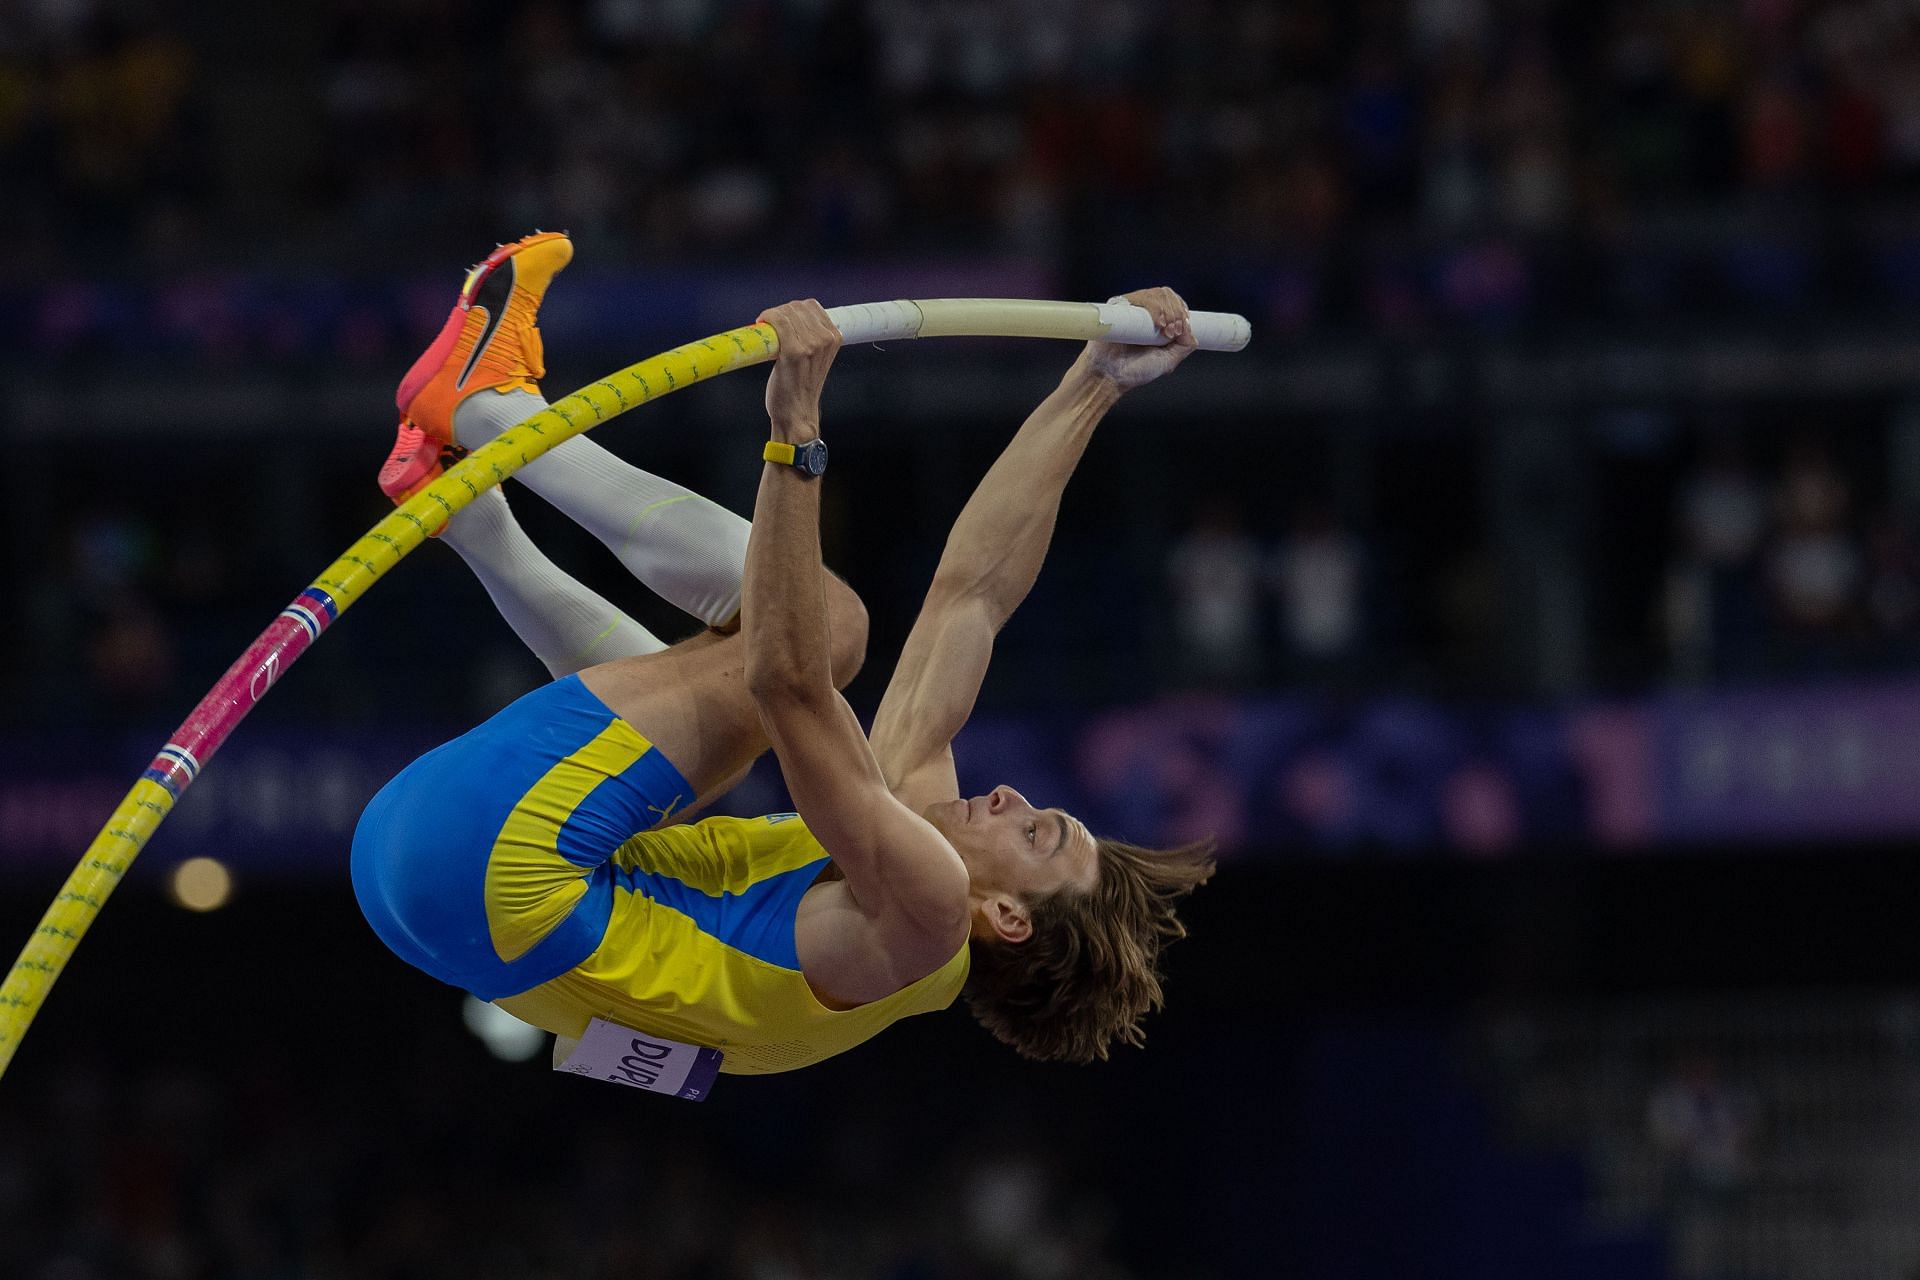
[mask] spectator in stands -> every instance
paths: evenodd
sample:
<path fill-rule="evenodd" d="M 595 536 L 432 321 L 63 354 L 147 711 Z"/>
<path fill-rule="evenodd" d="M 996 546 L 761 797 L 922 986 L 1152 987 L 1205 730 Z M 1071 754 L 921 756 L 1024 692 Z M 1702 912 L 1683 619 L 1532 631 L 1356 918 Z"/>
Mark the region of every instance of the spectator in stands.
<path fill-rule="evenodd" d="M 1259 675 L 1258 608 L 1261 551 L 1245 530 L 1238 502 L 1225 495 L 1214 495 L 1201 502 L 1189 530 L 1174 543 L 1167 565 L 1177 670 L 1182 677 L 1220 688 L 1241 687 Z"/>
<path fill-rule="evenodd" d="M 104 713 L 117 717 L 153 715 L 164 707 L 173 685 L 175 649 L 172 636 L 156 611 L 142 599 L 132 597 L 114 602 L 91 624 L 87 655 L 88 686 L 101 700 Z"/>
<path fill-rule="evenodd" d="M 1359 538 L 1344 526 L 1330 503 L 1316 501 L 1303 504 L 1295 514 L 1291 528 L 1271 558 L 1268 576 L 1276 597 L 1283 649 L 1293 678 L 1307 681 L 1337 675 L 1350 666 L 1365 641 L 1364 583 L 1365 557 Z"/>
<path fill-rule="evenodd" d="M 155 528 L 137 515 L 97 506 L 76 512 L 70 529 L 66 557 L 25 589 L 23 615 L 31 632 L 22 645 L 29 666 L 17 689 L 41 713 L 77 717 L 84 722 L 99 718 L 119 719 L 156 713 L 171 691 L 179 645 L 156 605 L 160 542 Z"/>
<path fill-rule="evenodd" d="M 974 1162 L 960 1187 L 966 1249 L 987 1266 L 987 1274 L 1018 1280 L 1053 1280 L 1057 1277 L 1087 1277 L 1091 1280 L 1118 1280 L 1122 1273 L 1109 1254 L 1104 1235 L 1110 1226 L 1107 1208 L 1083 1194 L 1071 1200 L 1030 1146 L 1023 1149 L 1017 1140 L 1005 1150 Z"/>
<path fill-rule="evenodd" d="M 1685 680 L 1720 678 L 1752 669 L 1763 631 L 1757 575 L 1758 552 L 1767 527 L 1766 497 L 1737 440 L 1724 435 L 1710 443 L 1699 471 L 1683 485 L 1677 514 L 1678 556 L 1668 569 L 1666 603 L 1667 634 L 1675 673 Z"/>
<path fill-rule="evenodd" d="M 1718 1061 L 1707 1053 L 1683 1055 L 1649 1094 L 1645 1119 L 1646 1135 L 1660 1163 L 1663 1204 L 1675 1237 L 1675 1246 L 1686 1274 L 1704 1274 L 1705 1261 L 1724 1254 L 1723 1240 L 1731 1222 L 1730 1217 L 1752 1177 L 1757 1133 L 1756 1103 L 1748 1091 L 1726 1083 Z"/>
<path fill-rule="evenodd" d="M 1660 1157 L 1670 1198 L 1678 1200 L 1697 1193 L 1716 1196 L 1737 1190 L 1750 1176 L 1756 1135 L 1754 1104 L 1746 1092 L 1725 1082 L 1719 1062 L 1708 1053 L 1695 1053 L 1680 1057 L 1649 1094 L 1645 1122 L 1649 1140 Z"/>
<path fill-rule="evenodd" d="M 1775 615 L 1784 630 L 1784 658 L 1796 669 L 1819 670 L 1832 666 L 1841 655 L 1847 631 L 1856 620 L 1863 569 L 1861 552 L 1847 525 L 1849 488 L 1825 450 L 1813 442 L 1802 442 L 1792 450 L 1778 484 L 1775 500 L 1779 530 L 1766 559 L 1766 577 Z"/>
<path fill-rule="evenodd" d="M 1911 662 L 1915 655 L 1916 638 L 1920 638 L 1920 550 L 1907 523 L 1891 513 L 1885 513 L 1874 524 L 1868 540 L 1868 565 L 1865 595 L 1866 611 L 1882 661 Z"/>

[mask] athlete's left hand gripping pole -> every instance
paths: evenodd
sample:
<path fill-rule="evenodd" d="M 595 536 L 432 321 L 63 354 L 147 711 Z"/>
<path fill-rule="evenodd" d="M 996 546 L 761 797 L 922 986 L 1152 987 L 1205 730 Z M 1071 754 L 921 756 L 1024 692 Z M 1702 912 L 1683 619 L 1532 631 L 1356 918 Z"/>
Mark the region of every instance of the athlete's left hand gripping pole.
<path fill-rule="evenodd" d="M 560 443 L 647 401 L 732 370 L 768 361 L 777 354 L 777 338 L 769 325 L 754 325 L 682 346 L 613 374 L 561 400 L 475 451 L 373 527 L 285 608 L 193 710 L 121 802 L 62 887 L 0 987 L 0 1075 L 5 1072 L 31 1022 L 107 898 L 162 821 L 222 743 L 287 668 L 376 581 L 477 496 Z"/>

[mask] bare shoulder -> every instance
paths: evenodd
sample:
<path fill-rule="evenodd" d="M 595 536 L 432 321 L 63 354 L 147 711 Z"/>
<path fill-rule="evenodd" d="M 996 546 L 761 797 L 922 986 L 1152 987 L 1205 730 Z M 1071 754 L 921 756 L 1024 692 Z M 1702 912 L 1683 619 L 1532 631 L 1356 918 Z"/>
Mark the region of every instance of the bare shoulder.
<path fill-rule="evenodd" d="M 831 1008 L 851 1008 L 888 997 L 943 967 L 966 942 L 968 931 L 966 872 L 954 854 L 950 901 L 941 908 L 929 901 L 912 913 L 901 909 L 873 911 L 857 898 L 846 880 L 834 875 L 812 886 L 801 901 L 795 924 L 795 943 L 802 971 L 818 997 Z"/>

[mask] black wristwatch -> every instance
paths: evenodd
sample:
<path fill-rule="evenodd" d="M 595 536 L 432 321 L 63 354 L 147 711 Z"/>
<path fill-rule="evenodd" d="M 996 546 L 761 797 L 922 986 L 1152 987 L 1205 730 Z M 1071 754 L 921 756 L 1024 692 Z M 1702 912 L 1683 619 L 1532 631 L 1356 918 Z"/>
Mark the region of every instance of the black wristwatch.
<path fill-rule="evenodd" d="M 827 467 L 828 450 L 823 440 L 816 438 L 798 445 L 770 440 L 763 449 L 763 458 L 767 461 L 790 466 L 806 478 L 816 478 L 823 474 Z"/>

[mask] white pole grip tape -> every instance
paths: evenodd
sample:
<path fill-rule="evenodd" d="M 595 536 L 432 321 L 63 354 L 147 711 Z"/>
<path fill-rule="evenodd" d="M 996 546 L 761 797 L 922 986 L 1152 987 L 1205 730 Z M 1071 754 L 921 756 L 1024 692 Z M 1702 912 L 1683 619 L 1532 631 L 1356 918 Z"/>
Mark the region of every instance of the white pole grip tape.
<path fill-rule="evenodd" d="M 1099 304 L 1013 299 L 932 299 L 904 300 L 829 308 L 828 313 L 848 344 L 947 336 L 988 336 L 1077 340 L 1102 340 L 1139 345 L 1165 345 L 1148 310 L 1125 302 Z M 1229 313 L 1192 311 L 1189 317 L 1198 348 L 1215 351 L 1239 351 L 1251 341 L 1251 326 L 1243 316 Z"/>

